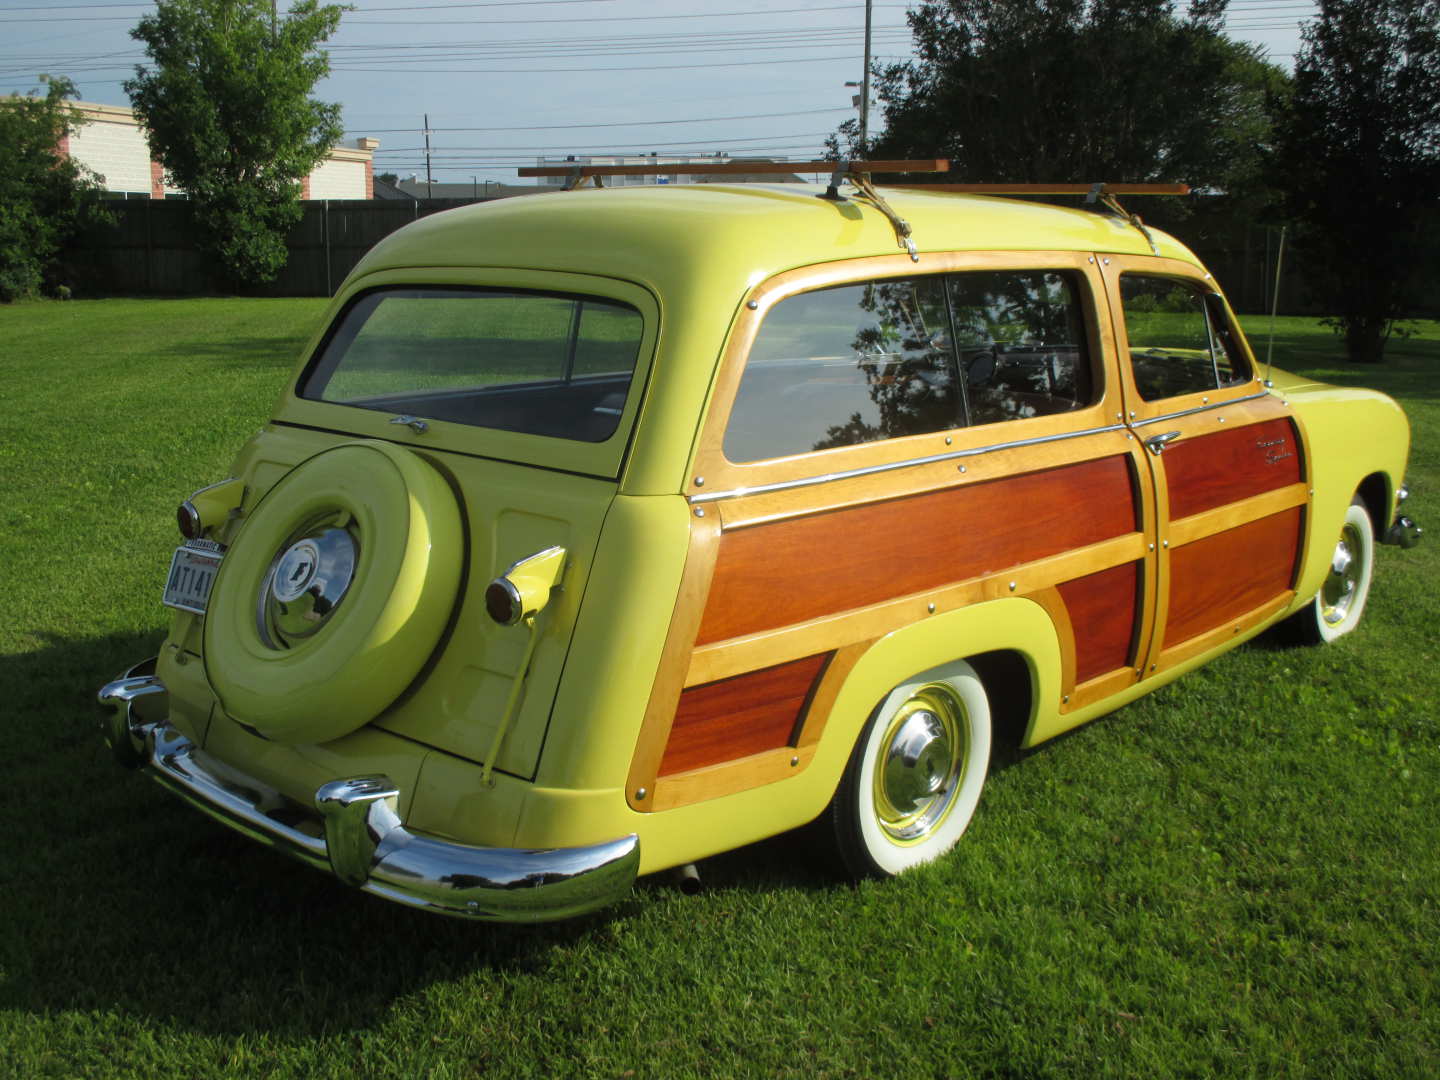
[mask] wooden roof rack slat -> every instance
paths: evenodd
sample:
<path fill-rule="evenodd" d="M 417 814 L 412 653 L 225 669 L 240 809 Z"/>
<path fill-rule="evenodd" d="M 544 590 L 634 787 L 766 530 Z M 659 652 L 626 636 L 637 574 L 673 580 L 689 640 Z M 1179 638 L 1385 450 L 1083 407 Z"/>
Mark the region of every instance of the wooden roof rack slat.
<path fill-rule="evenodd" d="M 1053 195 L 1090 195 L 1097 186 L 1092 183 L 904 183 L 891 186 L 931 191 L 941 191 L 980 194 Z M 1190 187 L 1183 183 L 1105 183 L 1100 185 L 1101 194 L 1120 195 L 1185 195 L 1190 193 Z"/>
<path fill-rule="evenodd" d="M 696 162 L 607 165 L 578 164 L 555 166 L 520 167 L 517 171 L 518 177 L 593 177 L 639 175 L 744 175 L 775 175 L 802 172 L 832 172 L 838 163 L 831 160 L 798 162 L 755 162 L 737 161 L 710 163 Z M 871 172 L 946 172 L 951 165 L 947 159 L 914 160 L 853 161 L 849 163 L 853 170 Z"/>

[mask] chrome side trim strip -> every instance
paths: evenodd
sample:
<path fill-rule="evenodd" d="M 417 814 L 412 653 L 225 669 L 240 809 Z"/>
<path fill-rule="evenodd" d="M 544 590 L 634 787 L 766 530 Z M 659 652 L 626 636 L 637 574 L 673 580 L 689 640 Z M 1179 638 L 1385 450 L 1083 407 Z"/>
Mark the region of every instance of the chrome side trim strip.
<path fill-rule="evenodd" d="M 1204 405 L 1184 410 L 1133 422 L 1131 426 L 1138 428 L 1152 424 L 1165 422 L 1200 413 L 1228 407 L 1246 402 L 1260 399 L 1271 395 L 1270 391 L 1263 390 L 1253 394 L 1212 404 Z"/>
<path fill-rule="evenodd" d="M 708 492 L 689 496 L 689 502 L 695 504 L 712 502 L 721 499 L 768 493 L 812 486 L 859 477 L 977 456 L 993 452 L 1056 442 L 1124 430 L 1126 425 L 1116 424 L 1102 427 L 989 445 L 889 463 L 824 474 L 792 480 L 715 492 Z"/>

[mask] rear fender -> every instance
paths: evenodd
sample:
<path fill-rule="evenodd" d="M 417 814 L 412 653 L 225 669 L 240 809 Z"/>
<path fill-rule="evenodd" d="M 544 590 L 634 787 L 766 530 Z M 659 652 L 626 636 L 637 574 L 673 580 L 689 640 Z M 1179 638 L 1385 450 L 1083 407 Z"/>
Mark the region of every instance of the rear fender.
<path fill-rule="evenodd" d="M 832 708 L 812 769 L 827 775 L 828 793 L 833 791 L 853 747 L 874 709 L 895 686 L 917 673 L 975 655 L 998 650 L 1012 650 L 1023 656 L 1030 674 L 1032 688 L 1030 713 L 1022 742 L 1028 745 L 1035 730 L 1050 727 L 1061 695 L 1061 651 L 1057 631 L 1047 611 L 1033 600 L 1017 597 L 979 603 L 913 623 L 878 639 L 858 660 L 845 679 Z"/>

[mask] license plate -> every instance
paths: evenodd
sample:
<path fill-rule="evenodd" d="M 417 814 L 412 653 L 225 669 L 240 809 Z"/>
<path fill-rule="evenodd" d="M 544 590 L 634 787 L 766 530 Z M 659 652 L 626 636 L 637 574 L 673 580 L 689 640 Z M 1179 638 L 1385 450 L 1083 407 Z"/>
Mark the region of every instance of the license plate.
<path fill-rule="evenodd" d="M 222 556 L 220 552 L 181 546 L 174 553 L 162 600 L 166 606 L 198 614 L 205 614 L 210 591 L 220 564 Z"/>

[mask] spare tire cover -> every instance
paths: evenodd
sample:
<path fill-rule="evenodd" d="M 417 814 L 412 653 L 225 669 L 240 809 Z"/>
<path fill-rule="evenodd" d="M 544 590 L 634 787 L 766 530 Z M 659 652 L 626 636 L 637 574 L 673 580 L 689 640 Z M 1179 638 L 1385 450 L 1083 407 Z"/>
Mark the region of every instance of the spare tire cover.
<path fill-rule="evenodd" d="M 344 443 L 307 459 L 276 483 L 250 514 L 224 558 L 210 597 L 204 629 L 204 659 L 207 676 L 227 714 L 268 738 L 285 743 L 320 743 L 351 732 L 384 711 L 410 685 L 437 645 L 453 610 L 462 569 L 463 531 L 455 495 L 437 471 L 413 453 L 385 442 Z"/>

